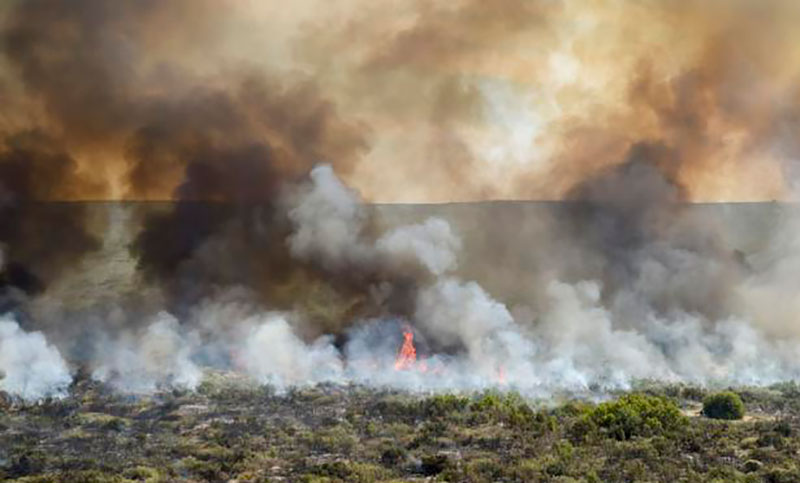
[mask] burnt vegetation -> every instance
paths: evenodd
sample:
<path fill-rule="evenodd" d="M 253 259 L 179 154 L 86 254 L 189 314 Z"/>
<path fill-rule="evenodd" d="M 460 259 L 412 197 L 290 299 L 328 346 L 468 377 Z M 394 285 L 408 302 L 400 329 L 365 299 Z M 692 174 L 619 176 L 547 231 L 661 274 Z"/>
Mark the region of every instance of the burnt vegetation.
<path fill-rule="evenodd" d="M 569 398 L 555 404 L 522 398 L 518 394 L 491 392 L 426 396 L 364 387 L 323 385 L 280 393 L 267 386 L 253 387 L 214 374 L 195 392 L 170 392 L 147 397 L 123 396 L 87 379 L 75 384 L 68 398 L 26 405 L 5 398 L 0 413 L 0 479 L 27 482 L 76 481 L 306 481 L 310 482 L 433 481 L 799 481 L 800 469 L 795 456 L 800 448 L 800 405 L 797 384 L 783 384 L 761 389 L 740 389 L 735 392 L 747 405 L 748 416 L 742 421 L 718 421 L 701 415 L 701 401 L 711 395 L 704 389 L 688 386 L 647 386 L 601 403 Z"/>

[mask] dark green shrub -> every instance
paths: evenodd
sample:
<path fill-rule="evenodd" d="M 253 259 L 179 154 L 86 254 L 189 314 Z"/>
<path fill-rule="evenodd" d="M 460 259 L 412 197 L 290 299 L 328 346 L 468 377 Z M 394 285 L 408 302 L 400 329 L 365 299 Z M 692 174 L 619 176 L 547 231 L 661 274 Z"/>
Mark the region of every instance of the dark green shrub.
<path fill-rule="evenodd" d="M 389 467 L 393 467 L 398 465 L 405 461 L 407 454 L 406 450 L 404 448 L 397 446 L 389 446 L 382 452 L 381 457 L 381 463 L 385 466 Z"/>
<path fill-rule="evenodd" d="M 753 459 L 745 461 L 743 465 L 743 471 L 746 473 L 750 473 L 758 471 L 763 467 L 763 463 L 757 460 L 751 460 Z"/>
<path fill-rule="evenodd" d="M 742 419 L 745 413 L 745 407 L 739 395 L 732 392 L 728 391 L 709 395 L 703 401 L 703 405 L 702 414 L 707 417 L 714 419 L 735 420 Z"/>
<path fill-rule="evenodd" d="M 800 471 L 793 468 L 773 468 L 775 469 L 770 469 L 763 474 L 763 481 L 770 483 L 800 483 Z"/>
<path fill-rule="evenodd" d="M 636 436 L 651 436 L 679 429 L 687 423 L 687 419 L 680 411 L 676 404 L 665 398 L 640 394 L 632 394 L 624 396 L 617 400 L 600 404 L 590 413 L 590 419 L 610 436 L 619 440 L 626 440 Z"/>
<path fill-rule="evenodd" d="M 783 420 L 775 423 L 774 431 L 784 437 L 788 437 L 792 436 L 793 431 L 791 425 L 788 421 Z"/>
<path fill-rule="evenodd" d="M 421 458 L 421 472 L 426 476 L 433 476 L 437 475 L 446 469 L 449 465 L 449 460 L 446 454 L 436 454 L 434 455 L 426 455 Z"/>

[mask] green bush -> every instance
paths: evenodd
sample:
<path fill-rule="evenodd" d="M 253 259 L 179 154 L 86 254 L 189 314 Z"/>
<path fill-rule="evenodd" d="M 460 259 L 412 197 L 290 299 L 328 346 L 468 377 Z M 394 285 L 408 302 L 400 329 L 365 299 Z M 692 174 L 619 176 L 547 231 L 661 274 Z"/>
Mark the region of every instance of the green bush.
<path fill-rule="evenodd" d="M 318 431 L 311 435 L 310 442 L 313 449 L 317 451 L 330 452 L 335 452 L 345 454 L 349 454 L 358 443 L 358 437 L 353 433 L 351 429 L 344 424 L 336 426 Z"/>
<path fill-rule="evenodd" d="M 714 419 L 735 420 L 742 419 L 745 413 L 745 406 L 738 394 L 729 391 L 714 394 L 707 396 L 703 401 L 703 405 L 702 414 L 707 417 Z"/>
<path fill-rule="evenodd" d="M 425 417 L 436 418 L 451 417 L 463 411 L 469 404 L 469 398 L 449 394 L 447 395 L 438 395 L 422 400 L 420 404 L 422 413 Z"/>
<path fill-rule="evenodd" d="M 605 430 L 608 435 L 619 440 L 625 440 L 638 436 L 651 436 L 679 429 L 687 423 L 687 419 L 680 411 L 676 404 L 665 398 L 640 394 L 632 394 L 624 396 L 617 400 L 600 404 L 592 410 L 589 417 L 597 426 Z"/>

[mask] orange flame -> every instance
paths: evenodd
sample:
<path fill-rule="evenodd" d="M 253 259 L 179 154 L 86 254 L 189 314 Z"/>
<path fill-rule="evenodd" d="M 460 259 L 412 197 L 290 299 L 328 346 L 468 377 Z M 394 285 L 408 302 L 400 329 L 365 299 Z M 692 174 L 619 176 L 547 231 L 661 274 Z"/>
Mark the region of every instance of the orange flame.
<path fill-rule="evenodd" d="M 409 370 L 414 366 L 417 360 L 417 355 L 413 340 L 414 334 L 409 328 L 405 328 L 403 332 L 404 340 L 396 358 L 395 365 L 395 370 Z"/>
<path fill-rule="evenodd" d="M 412 368 L 417 361 L 417 350 L 414 346 L 414 332 L 407 328 L 403 330 L 403 344 L 400 348 L 400 352 L 397 353 L 397 358 L 394 362 L 394 368 L 399 371 L 405 371 Z"/>
<path fill-rule="evenodd" d="M 414 343 L 414 333 L 410 326 L 406 325 L 403 330 L 403 343 L 398 352 L 395 362 L 395 370 L 414 370 L 421 373 L 440 373 L 445 370 L 440 364 L 436 364 L 431 369 L 428 364 L 429 359 L 418 359 L 417 352 Z"/>

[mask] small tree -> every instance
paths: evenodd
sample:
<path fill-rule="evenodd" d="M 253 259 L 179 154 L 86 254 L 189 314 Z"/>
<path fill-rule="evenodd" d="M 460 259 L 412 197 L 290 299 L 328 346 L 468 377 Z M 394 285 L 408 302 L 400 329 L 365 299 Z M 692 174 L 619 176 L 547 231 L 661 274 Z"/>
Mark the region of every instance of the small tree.
<path fill-rule="evenodd" d="M 745 407 L 739 395 L 733 392 L 727 391 L 707 396 L 703 401 L 703 407 L 702 414 L 707 417 L 714 419 L 735 420 L 742 419 L 745 413 Z"/>

